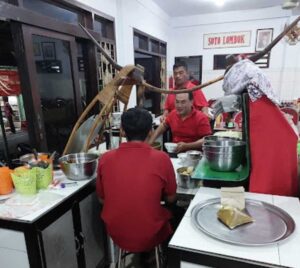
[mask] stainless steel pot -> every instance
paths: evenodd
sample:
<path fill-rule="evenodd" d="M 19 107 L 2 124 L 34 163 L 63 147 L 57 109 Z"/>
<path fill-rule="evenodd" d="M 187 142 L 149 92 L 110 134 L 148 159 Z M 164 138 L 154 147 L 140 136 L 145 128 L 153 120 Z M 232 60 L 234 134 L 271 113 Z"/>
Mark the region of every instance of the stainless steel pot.
<path fill-rule="evenodd" d="M 232 171 L 236 169 L 242 163 L 245 158 L 246 146 L 245 142 L 239 140 L 233 141 L 235 140 L 219 140 L 213 142 L 213 141 L 203 144 L 203 153 L 205 158 L 206 158 L 211 169 L 218 171 Z"/>
<path fill-rule="evenodd" d="M 227 137 L 217 136 L 212 135 L 204 137 L 204 144 L 211 143 L 211 142 L 213 143 L 219 141 L 241 141 L 240 139 L 231 137 Z"/>
<path fill-rule="evenodd" d="M 98 159 L 98 155 L 94 154 L 86 153 L 77 153 L 73 154 L 69 154 L 64 156 L 60 158 L 59 159 L 60 166 L 63 172 L 69 179 L 74 180 L 82 180 L 89 179 L 93 178 L 96 172 L 97 168 Z"/>
<path fill-rule="evenodd" d="M 191 150 L 186 152 L 187 156 L 187 165 L 190 166 L 196 167 L 201 159 L 202 157 L 202 153 L 199 151 L 195 150 Z"/>
<path fill-rule="evenodd" d="M 26 154 L 22 156 L 19 158 L 20 162 L 24 163 L 22 164 L 27 164 L 31 162 L 36 161 L 35 156 L 33 153 L 28 153 L 30 154 Z M 47 155 L 49 157 L 50 154 L 48 153 L 37 153 L 38 160 L 41 156 Z"/>

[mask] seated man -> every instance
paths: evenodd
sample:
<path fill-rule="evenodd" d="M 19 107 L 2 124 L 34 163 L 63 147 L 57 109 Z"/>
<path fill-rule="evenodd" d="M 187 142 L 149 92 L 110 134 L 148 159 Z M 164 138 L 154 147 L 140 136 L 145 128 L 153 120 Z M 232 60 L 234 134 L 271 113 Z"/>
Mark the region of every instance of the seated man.
<path fill-rule="evenodd" d="M 149 140 L 150 145 L 162 134 L 170 128 L 172 133 L 173 138 L 173 142 L 178 144 L 176 149 L 176 153 L 183 152 L 188 150 L 197 149 L 201 149 L 203 141 L 203 137 L 211 134 L 212 133 L 208 117 L 203 113 L 193 107 L 193 93 L 183 93 L 179 94 L 176 94 L 175 109 L 166 118 L 165 122 L 161 123 Z"/>
<path fill-rule="evenodd" d="M 121 129 L 124 133 L 128 142 L 121 144 L 119 148 L 108 152 L 103 155 L 99 161 L 97 183 L 96 187 L 98 196 L 103 202 L 103 208 L 101 216 L 106 225 L 108 233 L 116 244 L 123 249 L 132 252 L 136 252 L 149 251 L 170 237 L 172 230 L 169 221 L 172 215 L 169 211 L 161 206 L 160 203 L 163 197 L 167 203 L 172 203 L 176 201 L 176 181 L 173 167 L 168 155 L 165 153 L 154 149 L 144 142 L 150 135 L 152 130 L 152 118 L 148 111 L 142 109 L 134 108 L 122 113 L 121 122 Z"/>

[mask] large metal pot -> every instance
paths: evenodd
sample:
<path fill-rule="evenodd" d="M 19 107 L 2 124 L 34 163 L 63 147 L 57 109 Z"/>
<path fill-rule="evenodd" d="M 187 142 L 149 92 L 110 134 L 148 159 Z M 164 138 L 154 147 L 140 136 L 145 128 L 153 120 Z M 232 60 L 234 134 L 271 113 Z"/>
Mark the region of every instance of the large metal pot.
<path fill-rule="evenodd" d="M 205 144 L 209 143 L 213 143 L 219 141 L 227 141 L 225 140 L 234 141 L 241 141 L 240 139 L 232 137 L 228 137 L 218 136 L 211 135 L 209 136 L 204 137 L 204 142 Z"/>
<path fill-rule="evenodd" d="M 60 166 L 63 172 L 69 179 L 74 180 L 82 180 L 89 179 L 93 178 L 96 172 L 97 168 L 98 159 L 98 155 L 94 154 L 86 153 L 77 153 L 73 154 L 69 154 L 64 156 L 60 158 L 59 159 Z"/>
<path fill-rule="evenodd" d="M 229 140 L 221 140 L 206 142 L 204 142 L 203 147 L 203 153 L 205 158 L 206 158 L 211 169 L 218 171 L 232 171 L 236 169 L 242 163 L 245 158 L 246 145 L 245 142 L 238 140 Z"/>
<path fill-rule="evenodd" d="M 19 158 L 20 162 L 22 162 L 24 164 L 28 164 L 28 163 L 36 161 L 36 157 L 35 156 L 33 153 L 29 153 L 24 155 Z M 49 156 L 49 153 L 37 153 L 37 156 L 38 160 L 42 160 L 42 158 L 46 158 L 46 160 Z"/>

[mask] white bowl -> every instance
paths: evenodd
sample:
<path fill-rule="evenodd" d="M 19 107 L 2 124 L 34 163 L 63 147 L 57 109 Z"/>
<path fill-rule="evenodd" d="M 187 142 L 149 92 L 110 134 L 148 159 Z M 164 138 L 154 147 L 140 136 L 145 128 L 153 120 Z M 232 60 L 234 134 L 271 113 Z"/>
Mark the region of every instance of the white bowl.
<path fill-rule="evenodd" d="M 174 153 L 177 147 L 177 144 L 175 143 L 168 142 L 164 143 L 164 145 L 168 153 Z"/>

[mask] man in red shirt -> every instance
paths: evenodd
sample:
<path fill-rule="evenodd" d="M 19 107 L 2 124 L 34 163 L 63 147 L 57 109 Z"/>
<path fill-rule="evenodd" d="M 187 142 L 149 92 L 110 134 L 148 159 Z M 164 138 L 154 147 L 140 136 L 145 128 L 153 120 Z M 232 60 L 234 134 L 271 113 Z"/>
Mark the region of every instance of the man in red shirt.
<path fill-rule="evenodd" d="M 173 74 L 175 82 L 175 88 L 170 88 L 170 90 L 187 89 L 189 89 L 194 87 L 197 86 L 190 81 L 189 80 L 189 75 L 187 69 L 187 65 L 183 62 L 179 62 L 173 65 Z M 202 91 L 199 89 L 200 90 L 193 91 L 193 97 L 194 101 L 193 104 L 196 109 L 199 110 L 208 115 L 208 103 Z M 176 95 L 174 94 L 168 94 L 165 103 L 164 108 L 164 112 L 161 118 L 161 123 L 171 111 L 175 109 L 175 103 Z"/>
<path fill-rule="evenodd" d="M 158 137 L 170 128 L 172 133 L 173 138 L 173 142 L 177 143 L 176 153 L 183 152 L 189 150 L 197 149 L 201 149 L 203 141 L 203 137 L 212 134 L 211 129 L 208 118 L 205 114 L 198 110 L 193 107 L 193 93 L 182 93 L 180 94 L 176 94 L 175 107 L 176 109 L 172 111 L 156 130 L 149 140 L 150 144 L 154 142 Z"/>
<path fill-rule="evenodd" d="M 108 233 L 116 244 L 123 249 L 132 252 L 137 252 L 148 251 L 160 244 L 168 238 L 172 232 L 169 221 L 171 217 L 171 213 L 160 205 L 162 198 L 168 203 L 172 203 L 176 201 L 176 181 L 173 167 L 168 155 L 166 153 L 154 149 L 144 142 L 149 136 L 152 130 L 152 117 L 146 110 L 134 108 L 122 113 L 121 122 L 122 131 L 124 132 L 128 142 L 122 143 L 118 149 L 112 150 L 104 154 L 99 161 L 97 182 L 96 187 L 98 196 L 103 202 L 103 208 L 101 216 L 105 223 Z"/>

